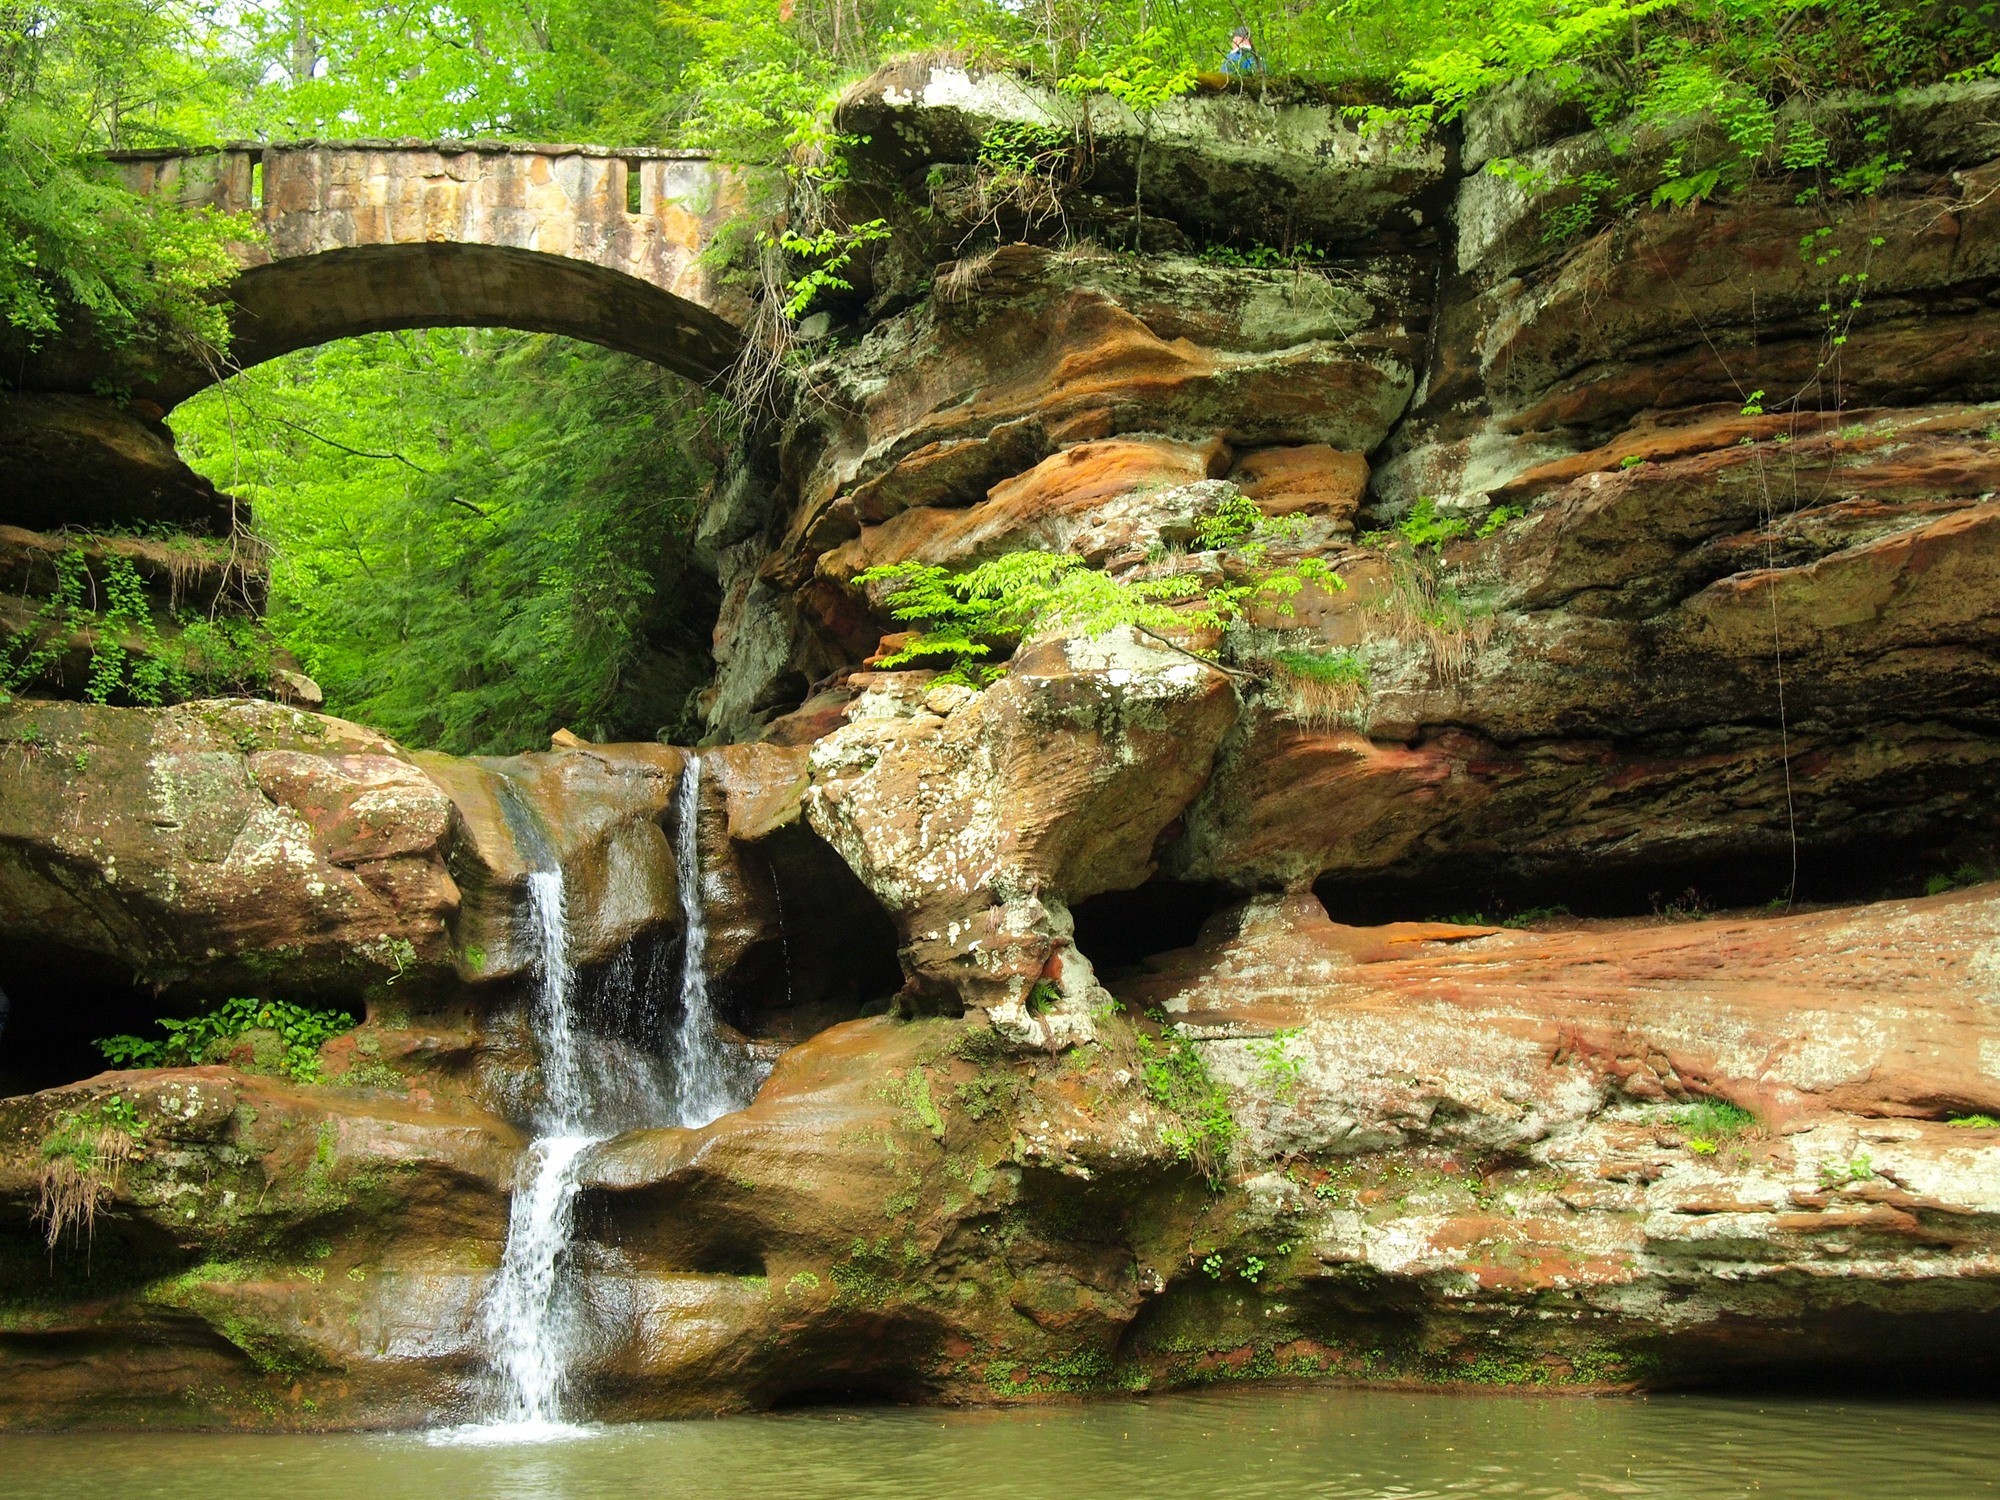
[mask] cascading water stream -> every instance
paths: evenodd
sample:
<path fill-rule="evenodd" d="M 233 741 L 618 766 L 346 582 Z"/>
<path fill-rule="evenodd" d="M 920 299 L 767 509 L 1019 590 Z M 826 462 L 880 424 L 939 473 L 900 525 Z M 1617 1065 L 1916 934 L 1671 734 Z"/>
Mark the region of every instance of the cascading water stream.
<path fill-rule="evenodd" d="M 709 996 L 706 968 L 708 933 L 703 892 L 704 871 L 699 846 L 700 755 L 689 753 L 676 797 L 679 809 L 675 840 L 677 880 L 685 930 L 680 982 L 681 1013 L 672 1044 L 677 1076 L 677 1124 L 697 1128 L 744 1104 L 739 1075 L 721 1041 Z"/>
<path fill-rule="evenodd" d="M 578 977 L 572 961 L 564 876 L 526 808 L 509 805 L 510 820 L 532 858 L 549 866 L 528 876 L 528 923 L 538 982 L 527 1013 L 544 1081 L 542 1098 L 532 1113 L 536 1136 L 524 1156 L 512 1200 L 503 1261 L 482 1309 L 489 1360 L 502 1390 L 493 1421 L 464 1431 L 476 1441 L 506 1441 L 564 1434 L 563 1393 L 581 1319 L 581 1293 L 564 1271 L 572 1236 L 581 1167 L 588 1149 L 619 1130 L 665 1124 L 700 1126 L 746 1104 L 758 1078 L 723 1044 L 709 997 L 706 972 L 707 928 L 699 837 L 700 757 L 690 753 L 679 786 L 674 846 L 684 932 L 679 978 L 680 1015 L 668 1040 L 675 1081 L 671 1105 L 646 1088 L 595 1088 L 583 1061 L 576 1002 Z M 628 961 L 613 967 L 628 993 L 622 997 L 629 1015 L 645 1015 L 656 1009 L 635 964 Z"/>
<path fill-rule="evenodd" d="M 484 1324 L 489 1355 L 502 1387 L 498 1427 L 486 1430 L 517 1437 L 561 1432 L 561 1399 L 574 1323 L 574 1301 L 559 1272 L 571 1240 L 581 1157 L 601 1137 L 585 1130 L 588 1101 L 577 1041 L 574 1012 L 575 972 L 571 961 L 564 882 L 560 867 L 530 872 L 528 879 L 530 929 L 539 978 L 528 1013 L 543 1076 L 544 1096 L 535 1112 L 536 1138 L 524 1154 L 510 1209 L 508 1234 L 501 1266 L 484 1307 Z"/>

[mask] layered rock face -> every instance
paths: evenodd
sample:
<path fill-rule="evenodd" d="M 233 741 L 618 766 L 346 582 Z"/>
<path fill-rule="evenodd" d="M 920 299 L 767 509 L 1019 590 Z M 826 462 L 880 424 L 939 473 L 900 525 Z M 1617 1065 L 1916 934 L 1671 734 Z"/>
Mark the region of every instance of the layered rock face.
<path fill-rule="evenodd" d="M 1985 358 L 1993 92 L 1983 84 L 1907 100 L 1889 125 L 1909 167 L 1882 195 L 1826 210 L 1783 183 L 1577 235 L 1576 172 L 1635 172 L 1688 142 L 1640 140 L 1629 163 L 1532 96 L 1492 101 L 1451 150 L 1358 135 L 1325 103 L 1201 96 L 1137 122 L 1115 106 L 913 62 L 851 92 L 840 125 L 866 140 L 839 210 L 893 229 L 809 341 L 799 383 L 718 477 L 699 540 L 725 591 L 698 808 L 678 805 L 688 750 L 578 744 L 499 762 L 414 753 L 341 720 L 233 700 L 140 711 L 40 702 L 0 709 L 0 961 L 45 1090 L 0 1102 L 0 1360 L 0 1420 L 362 1425 L 477 1410 L 484 1359 L 476 1312 L 498 1264 L 535 1062 L 519 1021 L 538 958 L 525 918 L 531 872 L 560 873 L 582 982 L 679 951 L 682 897 L 669 838 L 694 820 L 713 987 L 728 1021 L 777 1060 L 754 1105 L 699 1129 L 631 1130 L 581 1158 L 573 1397 L 594 1413 L 655 1416 L 844 1397 L 990 1401 L 1262 1376 L 1599 1388 L 1929 1367 L 1983 1377 L 2000 1304 L 2000 1035 L 1990 1014 L 2000 906 L 1992 872 L 1999 401 Z M 996 640 L 984 689 L 891 659 L 910 639 L 875 568 L 912 562 L 956 570 L 1025 550 L 1070 554 L 1114 585 L 1183 583 L 1184 613 Z M 365 1024 L 323 1048 L 315 1086 L 260 1073 L 254 1046 L 216 1066 L 98 1076 L 56 1066 L 145 1004 L 191 1011 L 235 991 L 343 1005 Z M 1045 174 L 996 173 L 987 140 L 1046 144 Z M 1476 172 L 1500 154 L 1550 166 L 1539 190 Z"/>
<path fill-rule="evenodd" d="M 1226 96 L 1176 106 L 1208 121 L 1213 172 L 1288 198 L 1289 232 L 1252 213 L 1220 217 L 1185 160 L 1196 131 L 1170 128 L 1153 194 L 1137 193 L 1136 123 L 1102 100 L 1083 108 L 1023 84 L 911 64 L 851 92 L 842 116 L 868 136 L 846 207 L 897 227 L 844 315 L 852 342 L 811 366 L 811 398 L 768 450 L 749 449 L 706 520 L 728 591 L 708 712 L 719 732 L 795 741 L 824 734 L 889 618 L 883 588 L 854 582 L 865 568 L 912 562 L 959 568 L 1026 548 L 1070 553 L 1126 581 L 1175 573 L 1214 589 L 1305 558 L 1341 578 L 1260 608 L 1222 644 L 1242 706 L 1178 840 L 1153 852 L 1173 877 L 1246 889 L 1315 882 L 1342 909 L 1378 912 L 1387 898 L 1522 906 L 1600 884 L 1646 892 L 1709 884 L 1761 899 L 1797 885 L 1840 890 L 1853 853 L 1947 867 L 1991 839 L 1992 549 L 1986 513 L 2000 463 L 2000 407 L 1983 356 L 1991 86 L 1912 95 L 1887 124 L 1908 165 L 1879 196 L 1801 206 L 1798 183 L 1775 183 L 1681 212 L 1640 214 L 1578 238 L 1576 172 L 1607 152 L 1596 134 L 1565 137 L 1562 110 L 1510 94 L 1469 121 L 1461 163 L 1390 138 L 1348 135 L 1333 111 Z M 1078 185 L 1058 165 L 1033 192 L 979 154 L 993 132 L 1084 129 L 1099 144 Z M 1254 558 L 1193 539 L 1234 495 L 1284 523 Z M 1349 655 L 1363 685 L 1320 705 L 1270 659 L 1277 652 Z M 1421 502 L 1459 537 L 1408 544 L 1393 529 Z M 1502 154 L 1550 168 L 1536 190 L 1473 169 Z M 1264 233 L 1313 247 L 1301 267 L 1257 269 Z M 1689 144 L 1648 140 L 1627 175 Z M 927 217 L 896 208 L 929 193 Z"/>
<path fill-rule="evenodd" d="M 1992 1273 L 2000 1195 L 1993 1125 L 1944 1122 L 2000 1112 L 1988 970 L 2000 939 L 2000 898 L 1988 887 L 1951 896 L 1803 916 L 1517 932 L 1430 924 L 1337 926 L 1307 897 L 1261 899 L 1218 915 L 1197 943 L 1116 984 L 1091 1045 L 1023 1059 L 981 1020 L 851 1021 L 788 1051 L 753 1106 L 701 1130 L 635 1131 L 592 1149 L 584 1164 L 582 1271 L 592 1295 L 573 1376 L 594 1411 L 628 1417 L 829 1398 L 997 1400 L 1269 1376 L 1589 1388 L 1934 1363 L 1945 1348 L 1961 1376 L 1981 1370 L 2000 1298 Z M 498 1255 L 514 1136 L 500 1121 L 417 1088 L 295 1088 L 209 1068 L 108 1078 L 7 1103 L 6 1201 L 36 1197 L 34 1140 L 114 1093 L 132 1102 L 135 1134 L 97 1210 L 97 1270 L 10 1263 L 8 1420 L 317 1426 L 463 1414 L 480 1389 L 478 1302 Z M 1216 1089 L 1196 1138 L 1217 1147 L 1213 1187 L 1183 1158 L 1193 1123 L 1134 1082 L 1186 1046 Z M 1172 1019 L 1192 1041 L 1174 1042 L 1141 1009 Z"/>

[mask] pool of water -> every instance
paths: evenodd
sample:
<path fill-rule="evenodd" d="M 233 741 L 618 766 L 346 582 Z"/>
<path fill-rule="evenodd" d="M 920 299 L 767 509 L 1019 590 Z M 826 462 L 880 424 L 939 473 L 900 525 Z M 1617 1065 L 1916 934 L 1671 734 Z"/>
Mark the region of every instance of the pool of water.
<path fill-rule="evenodd" d="M 445 1500 L 450 1497 L 688 1500 L 940 1500 L 1276 1500 L 1423 1500 L 1423 1496 L 1569 1500 L 1603 1496 L 1696 1500 L 1744 1496 L 1809 1500 L 1955 1500 L 2000 1493 L 2000 1406 L 1690 1397 L 1555 1399 L 1261 1389 L 1032 1409 L 944 1412 L 907 1409 L 826 1410 L 716 1421 L 589 1428 L 545 1442 L 474 1442 L 448 1434 L 329 1436 L 145 1435 L 0 1436 L 0 1492 L 23 1500 L 115 1496 L 120 1500 Z"/>

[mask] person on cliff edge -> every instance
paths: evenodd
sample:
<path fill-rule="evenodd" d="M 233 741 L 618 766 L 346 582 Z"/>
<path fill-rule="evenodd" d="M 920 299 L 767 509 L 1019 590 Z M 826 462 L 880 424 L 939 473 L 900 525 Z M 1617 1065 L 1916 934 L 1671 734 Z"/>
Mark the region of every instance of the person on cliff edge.
<path fill-rule="evenodd" d="M 1233 78 L 1246 78 L 1261 75 L 1266 71 L 1261 59 L 1254 47 L 1250 30 L 1246 25 L 1238 25 L 1232 33 L 1230 49 L 1223 59 L 1223 72 Z"/>

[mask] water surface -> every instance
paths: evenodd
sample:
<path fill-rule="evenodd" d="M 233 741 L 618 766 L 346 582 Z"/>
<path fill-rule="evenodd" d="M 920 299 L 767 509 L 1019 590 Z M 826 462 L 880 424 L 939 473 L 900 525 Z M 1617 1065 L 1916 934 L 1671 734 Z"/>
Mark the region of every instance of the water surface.
<path fill-rule="evenodd" d="M 2000 1406 L 1687 1397 L 1550 1399 L 1264 1388 L 1060 1407 L 966 1412 L 907 1409 L 827 1410 L 716 1421 L 592 1428 L 572 1440 L 513 1445 L 453 1443 L 428 1434 L 351 1436 L 81 1435 L 0 1437 L 0 1491 L 23 1500 L 272 1500 L 444 1500 L 455 1495 L 510 1500 L 905 1500 L 1206 1500 L 1424 1500 L 1428 1497 L 1584 1500 L 1604 1496 L 1692 1500 L 1747 1496 L 1768 1500 L 1952 1500 L 2000 1494 Z"/>

